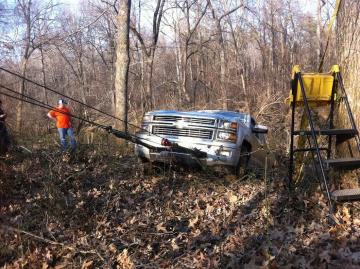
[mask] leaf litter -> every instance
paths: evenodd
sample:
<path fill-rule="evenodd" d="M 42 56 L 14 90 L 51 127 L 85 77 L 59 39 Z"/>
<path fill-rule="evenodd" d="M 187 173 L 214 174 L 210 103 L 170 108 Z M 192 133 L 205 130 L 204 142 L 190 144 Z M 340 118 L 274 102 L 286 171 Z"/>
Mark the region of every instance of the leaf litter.
<path fill-rule="evenodd" d="M 249 176 L 241 180 L 219 173 L 178 168 L 160 165 L 149 170 L 137 162 L 136 158 L 96 153 L 87 148 L 74 160 L 63 160 L 50 151 L 27 153 L 14 152 L 9 158 L 1 161 L 0 195 L 1 199 L 0 265 L 5 268 L 207 268 L 360 268 L 360 225 L 358 204 L 338 205 L 337 216 L 343 223 L 331 227 L 326 220 L 327 209 L 324 197 L 318 190 L 310 194 L 292 195 L 290 200 L 284 186 L 286 179 L 285 169 L 281 166 L 272 172 L 269 180 L 265 182 L 262 176 Z"/>

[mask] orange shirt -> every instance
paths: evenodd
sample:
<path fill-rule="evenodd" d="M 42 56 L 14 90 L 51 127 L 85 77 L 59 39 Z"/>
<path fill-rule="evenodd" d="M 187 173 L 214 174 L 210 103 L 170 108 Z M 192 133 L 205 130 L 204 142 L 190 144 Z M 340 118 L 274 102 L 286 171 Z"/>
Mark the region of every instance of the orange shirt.
<path fill-rule="evenodd" d="M 69 115 L 65 114 L 62 113 L 66 113 L 70 113 L 69 109 L 65 107 L 61 108 L 57 107 L 56 110 L 52 110 L 48 113 L 53 117 L 56 118 L 56 127 L 59 128 L 69 128 L 71 127 L 71 123 L 70 121 L 71 119 Z"/>

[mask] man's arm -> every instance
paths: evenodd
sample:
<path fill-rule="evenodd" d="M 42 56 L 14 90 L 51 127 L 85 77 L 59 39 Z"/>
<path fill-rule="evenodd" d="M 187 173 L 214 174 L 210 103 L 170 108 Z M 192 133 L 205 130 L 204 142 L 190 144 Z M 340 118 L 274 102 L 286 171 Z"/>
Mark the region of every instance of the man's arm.
<path fill-rule="evenodd" d="M 52 112 L 54 111 L 49 111 L 47 114 L 48 117 L 53 120 L 56 120 L 56 117 L 54 116 Z"/>

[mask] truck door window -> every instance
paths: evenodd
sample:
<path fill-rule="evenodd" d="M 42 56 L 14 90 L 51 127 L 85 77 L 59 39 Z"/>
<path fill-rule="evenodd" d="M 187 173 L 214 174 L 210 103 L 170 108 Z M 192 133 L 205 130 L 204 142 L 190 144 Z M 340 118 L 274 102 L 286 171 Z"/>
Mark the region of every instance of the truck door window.
<path fill-rule="evenodd" d="M 239 118 L 241 122 L 247 125 L 248 123 L 248 115 L 246 114 L 240 114 Z"/>

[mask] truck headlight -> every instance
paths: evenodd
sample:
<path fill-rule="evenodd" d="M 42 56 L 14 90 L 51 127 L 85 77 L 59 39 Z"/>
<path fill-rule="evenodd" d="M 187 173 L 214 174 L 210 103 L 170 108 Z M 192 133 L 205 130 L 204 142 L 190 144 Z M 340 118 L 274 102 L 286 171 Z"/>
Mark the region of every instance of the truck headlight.
<path fill-rule="evenodd" d="M 237 128 L 237 122 L 221 121 L 219 124 L 219 128 L 227 129 L 231 129 L 236 130 Z"/>
<path fill-rule="evenodd" d="M 136 133 L 141 134 L 151 133 L 151 126 L 148 124 L 142 124 L 140 127 L 138 132 Z"/>
<path fill-rule="evenodd" d="M 152 115 L 144 115 L 143 120 L 143 122 L 150 122 L 152 119 Z"/>
<path fill-rule="evenodd" d="M 236 142 L 237 137 L 236 134 L 227 132 L 218 132 L 218 139 L 231 141 L 232 142 Z"/>

